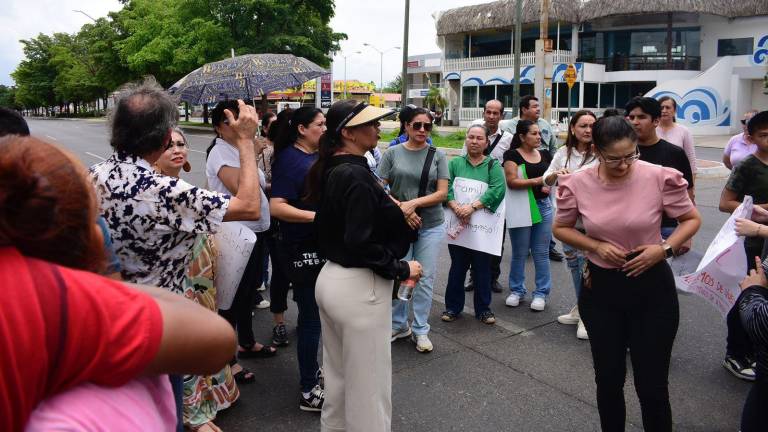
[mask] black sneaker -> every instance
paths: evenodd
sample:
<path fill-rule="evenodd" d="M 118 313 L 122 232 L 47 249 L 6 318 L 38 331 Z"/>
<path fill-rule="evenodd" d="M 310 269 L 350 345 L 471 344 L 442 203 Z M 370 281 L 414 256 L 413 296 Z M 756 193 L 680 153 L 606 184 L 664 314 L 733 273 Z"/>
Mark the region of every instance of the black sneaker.
<path fill-rule="evenodd" d="M 277 324 L 273 329 L 273 344 L 276 346 L 287 346 L 289 343 L 287 336 L 287 332 L 285 324 Z"/>
<path fill-rule="evenodd" d="M 441 315 L 441 320 L 445 322 L 452 322 L 456 320 L 459 316 L 459 315 L 451 311 L 447 310 L 445 310 Z"/>
<path fill-rule="evenodd" d="M 723 366 L 735 376 L 738 378 L 749 381 L 755 381 L 755 371 L 750 363 L 746 359 L 742 359 L 727 355 L 723 361 Z"/>
<path fill-rule="evenodd" d="M 481 313 L 478 319 L 483 323 L 489 325 L 495 324 L 496 320 L 495 315 L 490 311 L 484 311 L 486 312 Z"/>
<path fill-rule="evenodd" d="M 504 291 L 503 290 L 500 284 L 497 280 L 493 280 L 491 284 L 491 288 L 492 292 L 497 293 L 501 293 Z"/>
<path fill-rule="evenodd" d="M 300 393 L 300 404 L 299 408 L 304 411 L 315 412 L 321 412 L 324 400 L 324 390 L 318 385 L 317 385 L 309 392 L 306 398 L 303 393 Z"/>
<path fill-rule="evenodd" d="M 564 256 L 559 252 L 555 249 L 553 248 L 549 250 L 549 259 L 553 261 L 560 262 L 564 261 Z"/>

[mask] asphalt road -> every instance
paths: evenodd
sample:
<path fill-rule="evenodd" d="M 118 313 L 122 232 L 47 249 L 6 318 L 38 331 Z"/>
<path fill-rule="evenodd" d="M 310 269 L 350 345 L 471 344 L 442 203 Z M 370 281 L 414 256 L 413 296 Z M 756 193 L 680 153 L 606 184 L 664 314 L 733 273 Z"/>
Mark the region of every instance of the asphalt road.
<path fill-rule="evenodd" d="M 476 321 L 471 313 L 453 323 L 444 323 L 439 320 L 450 261 L 445 247 L 438 263 L 430 335 L 436 349 L 430 354 L 418 354 L 409 341 L 398 341 L 393 346 L 393 431 L 599 431 L 592 364 L 588 342 L 576 340 L 575 327 L 557 324 L 556 317 L 568 311 L 575 301 L 570 275 L 564 263 L 552 263 L 553 289 L 545 311 L 536 313 L 530 310 L 527 302 L 516 308 L 504 307 L 505 294 L 494 294 L 491 306 L 497 317 L 497 326 L 487 326 Z M 724 353 L 726 328 L 723 318 L 699 297 L 680 294 L 680 324 L 672 356 L 669 380 L 675 431 L 732 431 L 738 429 L 741 408 L 750 385 L 731 376 L 721 365 Z M 298 411 L 298 374 L 293 343 L 272 359 L 245 360 L 244 364 L 257 373 L 257 383 L 241 386 L 242 395 L 238 404 L 219 415 L 216 423 L 226 431 L 310 431 L 319 429 L 318 415 Z M 29 120 L 32 133 L 70 149 L 88 166 L 111 154 L 104 122 L 85 121 Z M 725 179 L 701 179 L 695 194 L 705 223 L 694 241 L 694 249 L 704 252 L 726 218 L 716 207 Z M 202 132 L 190 134 L 192 172 L 183 175 L 189 182 L 204 185 L 204 151 L 212 137 Z M 642 431 L 640 411 L 630 370 L 626 378 L 627 431 Z M 258 340 L 268 341 L 271 335 L 271 317 L 267 311 L 258 311 L 253 322 Z M 295 341 L 295 308 L 290 304 L 288 315 L 290 338 Z M 502 281 L 505 286 L 510 257 L 507 243 L 502 264 Z M 720 160 L 719 150 L 701 150 L 700 158 Z M 533 287 L 533 267 L 529 259 L 526 271 L 528 289 Z M 468 295 L 468 309 L 473 304 Z"/>

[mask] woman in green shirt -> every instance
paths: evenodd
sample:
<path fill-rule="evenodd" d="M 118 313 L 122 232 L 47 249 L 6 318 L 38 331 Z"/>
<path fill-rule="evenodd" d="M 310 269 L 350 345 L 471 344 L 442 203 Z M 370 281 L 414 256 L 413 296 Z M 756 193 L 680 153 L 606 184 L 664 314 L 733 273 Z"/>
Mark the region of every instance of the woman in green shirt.
<path fill-rule="evenodd" d="M 466 143 L 467 155 L 453 158 L 448 165 L 449 176 L 448 206 L 462 222 L 462 227 L 470 222 L 472 214 L 483 209 L 494 212 L 503 201 L 505 193 L 504 172 L 496 160 L 483 154 L 488 144 L 489 129 L 482 125 L 472 125 L 467 131 Z M 441 317 L 443 321 L 450 322 L 459 317 L 465 303 L 464 279 L 470 264 L 475 272 L 474 309 L 476 318 L 486 324 L 495 324 L 495 317 L 489 307 L 491 297 L 490 254 L 461 246 L 448 244 L 451 261 L 445 298 L 446 308 Z M 480 197 L 473 202 L 461 203 L 454 198 L 453 184 L 458 177 L 483 182 L 489 186 Z"/>

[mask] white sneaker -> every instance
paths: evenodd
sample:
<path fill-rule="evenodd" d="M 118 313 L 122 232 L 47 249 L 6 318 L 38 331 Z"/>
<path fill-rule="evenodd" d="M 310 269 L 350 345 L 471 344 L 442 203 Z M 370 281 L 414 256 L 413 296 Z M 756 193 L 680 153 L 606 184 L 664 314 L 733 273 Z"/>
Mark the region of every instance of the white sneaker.
<path fill-rule="evenodd" d="M 417 335 L 413 334 L 412 339 L 416 344 L 416 350 L 421 353 L 430 353 L 433 349 L 433 345 L 427 335 Z"/>
<path fill-rule="evenodd" d="M 506 298 L 505 302 L 506 306 L 512 307 L 516 307 L 518 306 L 520 301 L 520 297 L 517 293 L 512 293 Z"/>
<path fill-rule="evenodd" d="M 261 309 L 265 309 L 270 307 L 270 303 L 268 300 L 264 299 L 263 300 L 255 305 L 256 308 Z"/>
<path fill-rule="evenodd" d="M 257 291 L 264 291 L 266 290 L 266 286 L 263 284 L 257 288 Z"/>
<path fill-rule="evenodd" d="M 589 338 L 588 333 L 582 320 L 580 319 L 579 319 L 577 328 L 577 332 L 576 335 L 578 339 L 583 340 L 588 340 Z"/>
<path fill-rule="evenodd" d="M 545 299 L 542 297 L 534 297 L 533 300 L 530 305 L 531 310 L 538 311 L 542 311 L 545 309 L 546 303 Z"/>
<path fill-rule="evenodd" d="M 412 332 L 411 327 L 409 326 L 403 329 L 393 330 L 392 331 L 391 342 L 393 342 L 398 339 L 405 338 L 411 336 Z"/>
<path fill-rule="evenodd" d="M 574 306 L 569 313 L 562 315 L 558 316 L 557 321 L 562 324 L 569 325 L 574 325 L 578 324 L 580 317 L 578 310 L 578 306 Z"/>

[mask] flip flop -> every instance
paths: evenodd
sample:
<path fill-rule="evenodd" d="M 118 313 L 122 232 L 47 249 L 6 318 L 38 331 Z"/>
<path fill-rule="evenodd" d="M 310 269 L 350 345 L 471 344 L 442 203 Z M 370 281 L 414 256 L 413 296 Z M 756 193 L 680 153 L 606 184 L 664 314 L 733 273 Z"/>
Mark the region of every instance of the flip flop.
<path fill-rule="evenodd" d="M 255 374 L 251 371 L 246 368 L 241 366 L 242 369 L 238 372 L 233 374 L 233 377 L 238 384 L 246 384 L 254 382 L 256 378 Z"/>

